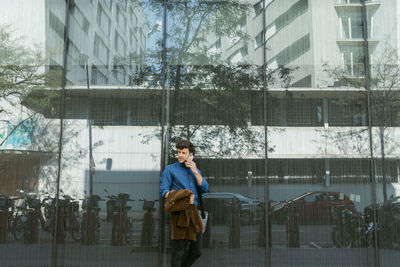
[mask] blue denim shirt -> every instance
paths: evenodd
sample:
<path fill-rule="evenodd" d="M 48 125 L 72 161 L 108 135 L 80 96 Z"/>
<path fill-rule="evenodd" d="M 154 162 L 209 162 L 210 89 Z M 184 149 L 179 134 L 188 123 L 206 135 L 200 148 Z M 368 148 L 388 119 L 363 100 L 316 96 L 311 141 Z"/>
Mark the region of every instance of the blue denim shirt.
<path fill-rule="evenodd" d="M 197 207 L 198 201 L 198 196 L 196 188 L 198 184 L 194 174 L 190 168 L 188 168 L 182 163 L 177 162 L 173 164 L 168 165 L 163 172 L 160 178 L 160 193 L 161 197 L 164 197 L 166 193 L 172 190 L 177 190 L 188 189 L 192 191 L 195 195 L 194 203 Z M 203 177 L 203 181 L 201 186 L 199 186 L 199 190 L 204 193 L 208 191 L 209 186 L 206 180 Z"/>

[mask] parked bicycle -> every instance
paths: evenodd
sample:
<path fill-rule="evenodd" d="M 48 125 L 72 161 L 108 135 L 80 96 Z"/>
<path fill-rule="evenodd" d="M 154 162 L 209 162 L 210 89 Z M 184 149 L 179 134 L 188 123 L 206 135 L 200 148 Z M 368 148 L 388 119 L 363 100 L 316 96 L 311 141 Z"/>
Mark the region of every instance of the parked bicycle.
<path fill-rule="evenodd" d="M 82 236 L 82 240 L 84 244 L 90 245 L 98 242 L 100 238 L 100 223 L 99 212 L 100 210 L 99 205 L 99 201 L 101 200 L 100 196 L 96 195 L 91 196 L 84 199 L 82 205 L 83 213 L 81 225 L 82 233 L 81 231 Z"/>
<path fill-rule="evenodd" d="M 338 207 L 333 210 L 333 217 L 335 221 L 335 225 L 332 231 L 332 240 L 335 246 L 340 248 L 361 247 L 368 247 L 373 245 L 373 239 L 378 227 L 372 222 L 374 221 L 366 222 L 365 218 L 362 214 L 358 212 L 354 212 L 350 210 L 345 208 Z"/>
<path fill-rule="evenodd" d="M 132 221 L 128 218 L 128 211 L 132 208 L 126 205 L 128 201 L 135 201 L 130 198 L 129 194 L 124 193 L 120 193 L 117 197 L 114 208 L 113 213 L 112 230 L 112 234 L 111 245 L 123 245 L 125 240 L 125 244 L 128 244 L 132 238 L 133 234 L 133 225 Z"/>
<path fill-rule="evenodd" d="M 112 222 L 113 220 L 113 213 L 115 208 L 115 204 L 118 199 L 118 197 L 109 193 L 107 189 L 104 189 L 104 191 L 107 195 L 106 196 L 108 199 L 106 203 L 106 213 L 107 211 L 106 217 L 106 221 L 108 222 Z"/>
<path fill-rule="evenodd" d="M 77 241 L 77 242 L 81 240 L 81 224 L 82 220 L 79 214 L 79 201 L 75 200 L 75 199 L 68 195 L 63 195 L 63 199 L 59 200 L 60 205 L 60 209 L 62 209 L 63 217 L 64 229 L 64 233 L 69 232 L 73 240 Z M 59 191 L 63 193 L 62 189 Z"/>
<path fill-rule="evenodd" d="M 152 238 L 154 230 L 154 216 L 153 214 L 155 210 L 154 206 L 158 199 L 156 200 L 149 201 L 144 198 L 140 199 L 139 200 L 139 201 L 143 201 L 143 210 L 147 211 L 143 215 L 142 225 L 141 246 L 151 246 L 152 244 Z"/>

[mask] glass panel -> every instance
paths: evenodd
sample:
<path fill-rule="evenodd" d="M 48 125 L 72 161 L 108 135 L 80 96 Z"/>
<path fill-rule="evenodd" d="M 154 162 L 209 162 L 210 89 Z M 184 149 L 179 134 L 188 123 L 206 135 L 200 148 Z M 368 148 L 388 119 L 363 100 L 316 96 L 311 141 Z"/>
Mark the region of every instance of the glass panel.
<path fill-rule="evenodd" d="M 67 63 L 66 117 L 64 121 L 63 147 L 60 189 L 60 200 L 62 204 L 63 238 L 58 247 L 57 260 L 59 264 L 72 265 L 109 264 L 123 265 L 156 266 L 158 259 L 158 247 L 161 242 L 159 231 L 159 184 L 161 153 L 161 71 L 161 47 L 163 6 L 157 1 L 96 1 L 76 0 L 71 3 L 69 17 L 70 21 Z"/>
<path fill-rule="evenodd" d="M 358 226 L 364 222 L 360 212 L 372 202 L 372 196 L 369 171 L 369 160 L 366 97 L 364 86 L 363 42 L 360 33 L 361 5 L 340 6 L 339 1 L 328 3 L 308 0 L 304 10 L 267 40 L 267 61 L 270 72 L 275 73 L 276 80 L 270 79 L 268 109 L 268 138 L 270 147 L 268 157 L 272 221 L 272 266 L 328 266 L 332 265 L 351 266 L 374 266 L 373 249 L 367 248 L 362 237 L 356 237 L 358 230 L 361 236 L 364 232 Z M 292 1 L 273 1 L 266 8 L 266 19 L 269 26 L 301 1 Z M 282 73 L 288 75 L 280 80 Z"/>
<path fill-rule="evenodd" d="M 379 254 L 381 261 L 381 266 L 387 266 L 396 265 L 400 261 L 399 248 L 400 241 L 399 230 L 400 221 L 399 219 L 398 198 L 400 194 L 399 189 L 399 169 L 398 146 L 397 140 L 399 115 L 398 111 L 400 96 L 398 92 L 399 77 L 396 73 L 400 70 L 399 65 L 397 40 L 392 37 L 387 38 L 385 33 L 389 31 L 389 27 L 397 24 L 398 17 L 390 10 L 394 6 L 390 3 L 385 3 L 377 9 L 374 17 L 374 25 L 372 36 L 377 38 L 378 42 L 375 48 L 370 51 L 371 57 L 371 92 L 372 134 L 374 161 L 374 179 L 376 183 L 376 192 L 377 204 L 376 208 L 377 242 L 379 249 Z M 373 207 L 372 205 L 364 209 L 365 214 L 373 215 Z M 386 14 L 382 16 L 382 10 L 387 10 Z M 378 33 L 377 28 L 381 29 Z"/>
<path fill-rule="evenodd" d="M 393 33 L 397 27 L 398 9 L 394 1 L 360 0 L 211 1 L 55 0 L 3 0 L 0 15 L 0 241 L 3 245 L 3 265 L 64 265 L 79 266 L 112 264 L 116 265 L 165 266 L 186 250 L 197 266 L 267 266 L 270 259 L 272 266 L 398 266 L 400 261 L 399 174 L 400 167 L 397 135 L 399 123 L 398 35 Z M 202 240 L 202 255 L 198 258 L 198 243 L 176 242 L 173 228 L 177 213 L 164 212 L 166 193 L 185 187 L 195 193 L 194 205 L 202 203 L 209 216 Z M 182 139 L 190 140 L 195 146 L 194 159 L 186 159 L 174 145 Z M 198 241 L 199 221 L 191 220 L 191 234 L 183 238 Z M 363 37 L 363 3 L 366 7 L 367 41 Z M 57 214 L 56 197 L 58 185 L 61 190 Z M 195 206 L 191 206 L 193 218 L 199 219 Z M 201 202 L 195 185 L 204 191 Z M 369 61 L 371 76 L 364 70 Z M 264 104 L 264 87 L 268 93 Z"/>
<path fill-rule="evenodd" d="M 45 7 L 44 1 L 39 4 L 35 1 L 2 1 L 3 7 L 0 11 L 0 169 L 1 176 L 0 181 L 0 241 L 3 253 L 1 261 L 3 265 L 32 265 L 50 266 L 52 258 L 52 249 L 55 220 L 55 194 L 58 165 L 60 126 L 60 87 L 61 83 L 64 45 L 63 41 L 65 20 L 65 2 L 53 1 L 46 6 L 51 6 L 51 10 Z M 21 253 L 29 256 L 21 258 Z"/>
<path fill-rule="evenodd" d="M 260 226 L 264 204 L 264 147 L 263 130 L 262 79 L 260 68 L 263 63 L 262 38 L 256 37 L 261 31 L 262 17 L 259 6 L 250 5 L 245 1 L 173 1 L 168 11 L 168 87 L 170 96 L 167 108 L 171 125 L 167 130 L 170 150 L 167 169 L 180 165 L 175 146 L 176 142 L 182 139 L 189 139 L 196 147 L 194 160 L 209 185 L 209 192 L 203 194 L 204 207 L 210 216 L 202 241 L 203 248 L 201 257 L 194 263 L 199 266 L 262 266 L 265 262 L 265 249 L 257 246 L 262 240 L 264 226 Z M 178 250 L 182 240 L 172 240 L 167 242 L 171 249 L 171 254 Z M 167 233 L 173 235 L 169 230 L 170 225 L 166 225 Z M 190 256 L 196 258 L 195 251 Z M 188 179 L 185 177 L 173 179 Z"/>

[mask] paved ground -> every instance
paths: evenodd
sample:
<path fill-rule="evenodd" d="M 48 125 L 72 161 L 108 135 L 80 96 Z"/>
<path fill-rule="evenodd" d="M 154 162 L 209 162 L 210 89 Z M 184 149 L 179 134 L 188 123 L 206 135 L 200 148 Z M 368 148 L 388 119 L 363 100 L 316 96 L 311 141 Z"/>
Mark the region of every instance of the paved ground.
<path fill-rule="evenodd" d="M 273 241 L 272 256 L 272 266 L 283 267 L 290 266 L 319 267 L 348 266 L 355 267 L 374 266 L 373 250 L 364 248 L 342 249 L 334 248 L 330 239 L 332 226 L 313 225 L 300 227 L 301 248 L 286 248 L 286 235 L 284 225 L 273 225 L 272 232 Z M 139 249 L 139 245 L 141 224 L 136 220 L 135 227 L 134 240 L 133 244 L 118 247 L 110 246 L 111 230 L 111 223 L 102 222 L 101 229 L 101 239 L 99 244 L 92 246 L 84 246 L 71 240 L 68 236 L 65 244 L 58 245 L 57 266 L 75 267 L 82 266 L 137 266 L 150 267 L 157 266 L 158 258 L 157 248 L 147 250 Z M 225 226 L 212 226 L 212 248 L 203 250 L 203 255 L 194 266 L 213 266 L 217 267 L 232 266 L 265 266 L 265 248 L 257 248 L 259 233 L 258 224 L 242 226 L 240 231 L 241 249 L 228 249 L 229 228 Z M 6 244 L 0 244 L 0 266 L 51 266 L 51 234 L 41 231 L 39 244 L 26 244 L 16 241 L 10 236 Z M 400 266 L 400 251 L 388 250 L 380 250 L 381 266 L 386 267 Z M 164 263 L 168 263 L 170 254 L 164 254 Z M 157 245 L 157 231 L 155 231 L 153 243 Z"/>
<path fill-rule="evenodd" d="M 158 255 L 156 251 L 150 252 L 131 252 L 131 247 L 114 247 L 98 245 L 89 247 L 78 244 L 66 244 L 58 246 L 57 266 L 137 266 L 150 267 L 157 266 Z M 272 266 L 286 267 L 293 266 L 316 267 L 327 266 L 331 267 L 335 266 L 340 267 L 346 266 L 357 267 L 374 266 L 373 251 L 368 249 L 328 249 L 306 248 L 290 249 L 283 247 L 275 247 L 271 249 L 272 255 Z M 194 266 L 213 266 L 217 267 L 230 266 L 265 266 L 264 248 L 252 247 L 246 247 L 238 249 L 221 248 L 203 249 L 203 255 Z M 33 245 L 17 244 L 9 244 L 0 246 L 0 266 L 50 266 L 51 252 L 51 248 L 50 244 L 37 244 Z M 400 251 L 380 250 L 381 266 L 388 267 L 400 266 Z M 164 260 L 169 261 L 168 254 Z"/>

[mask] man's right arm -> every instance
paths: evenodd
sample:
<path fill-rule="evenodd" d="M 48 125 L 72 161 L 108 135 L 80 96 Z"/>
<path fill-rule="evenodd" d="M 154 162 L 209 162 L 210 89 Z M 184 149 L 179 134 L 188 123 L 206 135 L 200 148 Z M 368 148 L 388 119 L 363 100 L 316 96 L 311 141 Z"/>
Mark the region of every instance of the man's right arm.
<path fill-rule="evenodd" d="M 161 197 L 163 197 L 168 198 L 168 197 L 172 183 L 172 176 L 170 171 L 169 168 L 166 168 L 163 172 L 160 178 L 160 193 Z"/>

